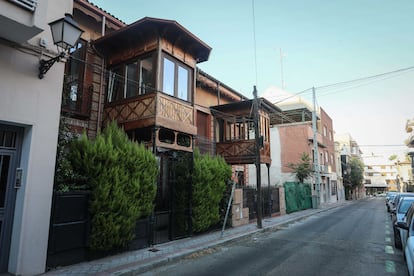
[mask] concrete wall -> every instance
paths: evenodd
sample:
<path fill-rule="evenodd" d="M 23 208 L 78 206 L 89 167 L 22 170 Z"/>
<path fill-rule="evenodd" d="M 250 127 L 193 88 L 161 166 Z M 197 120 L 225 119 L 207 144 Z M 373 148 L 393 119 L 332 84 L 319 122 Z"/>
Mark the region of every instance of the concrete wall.
<path fill-rule="evenodd" d="M 24 128 L 23 145 L 20 166 L 23 170 L 23 176 L 22 187 L 17 191 L 9 264 L 9 273 L 21 275 L 30 275 L 39 274 L 45 271 L 53 182 L 57 141 L 64 63 L 58 63 L 53 66 L 43 79 L 38 79 L 38 66 L 41 56 L 37 47 L 40 36 L 46 38 L 49 50 L 55 50 L 52 40 L 49 25 L 42 26 L 45 31 L 29 41 L 29 43 L 24 49 L 20 47 L 11 47 L 6 44 L 0 44 L 0 123 L 20 126 Z M 72 1 L 59 0 L 49 1 L 40 0 L 38 6 L 39 12 L 47 11 L 47 23 L 62 17 L 66 13 L 70 13 L 72 9 Z"/>
<path fill-rule="evenodd" d="M 284 159 L 290 158 L 288 153 L 293 149 L 293 145 L 290 150 L 283 145 L 282 135 L 286 136 L 286 132 L 280 131 L 280 127 L 274 127 L 270 129 L 271 153 L 271 157 L 272 161 L 269 168 L 270 182 L 270 186 L 282 186 L 284 182 L 289 181 L 296 181 L 294 174 L 287 170 L 283 166 Z M 256 169 L 255 165 L 248 165 L 248 186 L 255 187 L 257 182 L 256 177 Z M 261 164 L 261 183 L 262 187 L 267 187 L 268 183 L 268 169 L 265 164 Z"/>

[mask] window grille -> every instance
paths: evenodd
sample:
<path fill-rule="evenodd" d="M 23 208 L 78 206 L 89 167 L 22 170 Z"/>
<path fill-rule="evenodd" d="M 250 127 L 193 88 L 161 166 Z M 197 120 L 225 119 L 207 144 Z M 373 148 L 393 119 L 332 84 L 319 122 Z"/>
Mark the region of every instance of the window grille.
<path fill-rule="evenodd" d="M 15 3 L 15 4 L 20 6 L 32 12 L 34 12 L 37 6 L 38 2 L 38 0 L 8 0 L 11 2 Z"/>

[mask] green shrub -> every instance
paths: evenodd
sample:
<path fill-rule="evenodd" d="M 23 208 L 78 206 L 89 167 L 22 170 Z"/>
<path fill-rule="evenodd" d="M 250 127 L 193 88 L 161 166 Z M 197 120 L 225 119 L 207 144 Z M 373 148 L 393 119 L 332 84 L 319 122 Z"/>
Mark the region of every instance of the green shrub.
<path fill-rule="evenodd" d="M 54 190 L 58 192 L 67 192 L 75 190 L 86 190 L 89 188 L 86 182 L 84 177 L 74 170 L 70 161 L 68 157 L 70 153 L 70 146 L 73 141 L 78 138 L 71 132 L 68 124 L 64 117 L 61 117 L 60 120 L 58 138 L 55 172 L 54 181 Z"/>
<path fill-rule="evenodd" d="M 72 165 L 76 171 L 86 177 L 92 191 L 92 198 L 90 204 L 91 225 L 90 248 L 94 250 L 107 250 L 126 247 L 133 238 L 133 232 L 137 219 L 147 216 L 152 212 L 156 189 L 156 178 L 158 174 L 157 162 L 153 154 L 141 145 L 129 140 L 124 131 L 118 128 L 114 121 L 93 141 L 88 140 L 85 134 L 80 140 L 73 143 L 70 158 Z"/>
<path fill-rule="evenodd" d="M 201 155 L 197 149 L 194 154 L 194 164 L 192 193 L 193 221 L 193 230 L 196 232 L 201 232 L 206 230 L 213 225 L 218 223 L 220 220 L 220 205 L 226 189 L 226 183 L 231 177 L 232 171 L 230 166 L 226 163 L 222 157 L 211 157 L 208 155 Z"/>

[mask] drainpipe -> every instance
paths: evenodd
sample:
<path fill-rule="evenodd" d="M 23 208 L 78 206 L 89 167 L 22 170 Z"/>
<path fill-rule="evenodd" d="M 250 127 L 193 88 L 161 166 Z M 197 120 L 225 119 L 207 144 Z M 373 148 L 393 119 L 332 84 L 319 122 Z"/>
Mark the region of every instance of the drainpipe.
<path fill-rule="evenodd" d="M 100 133 L 101 129 L 102 111 L 102 99 L 105 92 L 103 92 L 103 88 L 105 59 L 104 59 L 103 55 L 100 54 L 101 58 L 102 58 L 101 65 L 100 88 L 99 91 L 98 107 L 97 126 L 97 133 Z M 102 21 L 101 36 L 105 36 L 106 17 L 104 16 L 102 16 Z"/>

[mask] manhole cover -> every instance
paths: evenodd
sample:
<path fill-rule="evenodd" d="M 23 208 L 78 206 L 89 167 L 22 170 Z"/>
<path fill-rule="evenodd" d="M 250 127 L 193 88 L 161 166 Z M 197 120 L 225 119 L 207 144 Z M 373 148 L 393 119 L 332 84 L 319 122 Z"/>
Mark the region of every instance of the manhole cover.
<path fill-rule="evenodd" d="M 160 251 L 160 250 L 156 248 L 152 248 L 148 250 L 152 252 L 156 252 Z"/>

